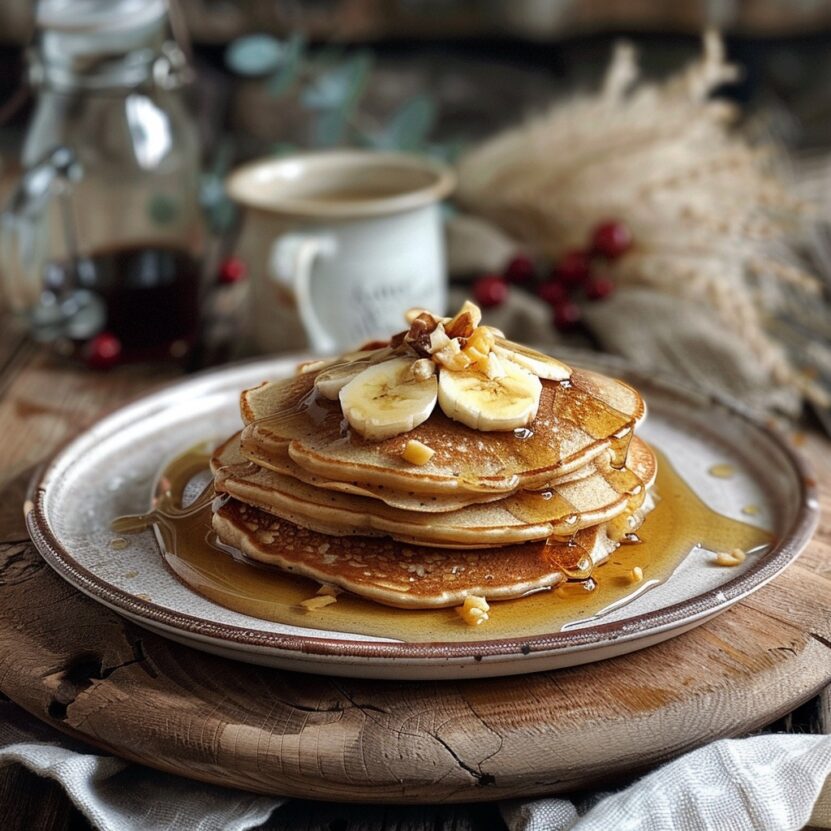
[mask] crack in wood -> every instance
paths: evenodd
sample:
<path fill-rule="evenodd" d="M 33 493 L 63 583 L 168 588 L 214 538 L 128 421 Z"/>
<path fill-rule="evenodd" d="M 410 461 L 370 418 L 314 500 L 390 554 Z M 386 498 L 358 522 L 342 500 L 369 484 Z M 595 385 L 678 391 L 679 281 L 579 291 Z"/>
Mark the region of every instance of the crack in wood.
<path fill-rule="evenodd" d="M 436 733 L 430 732 L 434 739 L 447 750 L 457 763 L 459 767 L 468 773 L 474 780 L 477 787 L 484 787 L 495 784 L 496 780 L 494 776 L 481 770 L 481 764 L 478 768 L 472 766 L 459 756 L 449 743 L 443 739 Z"/>
<path fill-rule="evenodd" d="M 36 575 L 45 567 L 45 563 L 39 556 L 35 555 L 31 544 L 28 540 L 14 543 L 0 543 L 0 585 L 12 585 L 22 583 L 27 581 Z"/>
<path fill-rule="evenodd" d="M 390 715 L 390 711 L 373 704 L 357 702 L 340 684 L 333 679 L 329 679 L 331 684 L 342 696 L 348 700 L 353 707 L 367 714 L 367 711 L 378 712 L 386 715 Z M 382 723 L 377 719 L 372 719 L 377 723 Z"/>
<path fill-rule="evenodd" d="M 83 654 L 76 656 L 70 664 L 58 672 L 52 674 L 52 683 L 58 685 L 47 707 L 47 714 L 56 721 L 67 721 L 69 708 L 82 693 L 96 684 L 109 678 L 118 670 L 147 660 L 142 639 L 137 639 L 132 644 L 133 657 L 123 662 L 105 667 L 103 657 L 93 654 Z"/>

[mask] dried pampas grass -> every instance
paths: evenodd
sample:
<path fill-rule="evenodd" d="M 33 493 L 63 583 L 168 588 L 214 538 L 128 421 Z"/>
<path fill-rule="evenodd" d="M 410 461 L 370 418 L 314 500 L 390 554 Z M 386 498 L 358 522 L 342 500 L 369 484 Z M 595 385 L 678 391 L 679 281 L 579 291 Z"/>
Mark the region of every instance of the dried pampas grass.
<path fill-rule="evenodd" d="M 730 103 L 710 97 L 715 88 L 738 77 L 737 69 L 726 62 L 722 41 L 716 33 L 706 34 L 702 59 L 663 83 L 641 82 L 632 46 L 619 45 L 599 93 L 578 96 L 472 150 L 459 164 L 459 199 L 464 207 L 493 221 L 540 254 L 556 259 L 566 249 L 582 246 L 598 220 L 620 218 L 630 226 L 637 246 L 613 265 L 613 275 L 621 285 L 639 285 L 676 296 L 682 303 L 706 304 L 733 331 L 740 334 L 750 354 L 769 372 L 772 382 L 792 385 L 814 400 L 827 403 L 827 395 L 803 372 L 793 366 L 783 346 L 769 333 L 768 322 L 781 308 L 793 305 L 793 295 L 815 295 L 821 288 L 816 279 L 802 268 L 792 246 L 805 227 L 806 205 L 787 190 L 771 145 L 752 141 L 747 132 L 736 128 L 738 113 Z"/>

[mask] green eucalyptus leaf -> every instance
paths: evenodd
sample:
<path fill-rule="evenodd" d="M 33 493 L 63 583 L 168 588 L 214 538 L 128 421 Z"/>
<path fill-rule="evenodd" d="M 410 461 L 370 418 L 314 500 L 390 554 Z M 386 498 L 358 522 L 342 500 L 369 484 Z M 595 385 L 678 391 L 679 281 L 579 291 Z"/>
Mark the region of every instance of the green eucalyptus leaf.
<path fill-rule="evenodd" d="M 350 66 L 350 75 L 349 96 L 345 106 L 349 112 L 353 111 L 364 93 L 368 83 L 374 63 L 374 57 L 372 53 L 367 50 L 361 50 L 351 59 Z"/>
<path fill-rule="evenodd" d="M 317 148 L 338 146 L 343 143 L 347 132 L 347 122 L 346 115 L 342 109 L 331 109 L 318 113 L 312 124 L 312 143 Z"/>
<path fill-rule="evenodd" d="M 269 80 L 267 88 L 270 95 L 274 97 L 280 97 L 286 93 L 300 76 L 305 58 L 306 44 L 304 36 L 300 34 L 294 34 L 289 40 L 285 46 L 284 58 L 280 67 Z"/>
<path fill-rule="evenodd" d="M 394 114 L 388 124 L 375 138 L 375 146 L 385 149 L 414 150 L 422 147 L 435 124 L 437 115 L 437 108 L 433 99 L 428 94 L 419 94 L 406 101 Z"/>
<path fill-rule="evenodd" d="M 300 100 L 305 107 L 312 110 L 323 110 L 340 109 L 351 112 L 364 92 L 371 70 L 373 61 L 371 53 L 361 50 L 345 62 L 324 70 L 301 93 Z"/>
<path fill-rule="evenodd" d="M 231 42 L 225 53 L 225 61 L 228 67 L 239 75 L 254 77 L 268 74 L 278 69 L 284 62 L 286 58 L 287 46 L 272 36 L 264 34 L 256 34 L 239 38 Z"/>

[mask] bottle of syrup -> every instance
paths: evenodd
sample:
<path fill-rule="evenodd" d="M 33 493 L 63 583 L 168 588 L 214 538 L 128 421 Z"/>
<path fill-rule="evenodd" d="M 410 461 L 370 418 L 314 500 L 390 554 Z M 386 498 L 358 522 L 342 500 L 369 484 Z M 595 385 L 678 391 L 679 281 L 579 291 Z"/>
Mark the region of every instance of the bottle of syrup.
<path fill-rule="evenodd" d="M 199 201 L 200 157 L 196 125 L 186 105 L 183 91 L 191 73 L 182 49 L 171 39 L 167 0 L 41 0 L 37 7 L 37 35 L 30 56 L 30 80 L 37 93 L 35 108 L 22 148 L 23 177 L 0 223 L 0 291 L 37 339 L 56 343 L 64 351 L 80 354 L 98 337 L 105 336 L 118 345 L 119 360 L 158 360 L 183 358 L 193 346 L 197 331 L 204 226 Z"/>

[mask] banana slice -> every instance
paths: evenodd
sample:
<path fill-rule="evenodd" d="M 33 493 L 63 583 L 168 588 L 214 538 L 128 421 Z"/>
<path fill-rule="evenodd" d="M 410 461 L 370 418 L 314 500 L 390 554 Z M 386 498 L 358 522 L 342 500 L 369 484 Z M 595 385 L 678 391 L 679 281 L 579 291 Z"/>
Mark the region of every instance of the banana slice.
<path fill-rule="evenodd" d="M 559 360 L 511 341 L 498 337 L 492 349 L 500 356 L 512 361 L 540 378 L 556 381 L 567 380 L 571 375 L 571 368 Z"/>
<path fill-rule="evenodd" d="M 354 378 L 368 367 L 386 359 L 392 356 L 393 350 L 389 347 L 383 347 L 377 350 L 348 353 L 337 359 L 334 364 L 322 370 L 315 379 L 315 386 L 319 393 L 329 400 L 337 400 L 341 389 Z"/>
<path fill-rule="evenodd" d="M 420 381 L 412 371 L 413 358 L 395 358 L 366 368 L 346 384 L 340 391 L 339 396 L 343 413 L 352 428 L 365 438 L 378 441 L 409 431 L 425 421 L 430 415 L 436 404 L 438 383 L 435 374 Z"/>
<path fill-rule="evenodd" d="M 438 401 L 443 412 L 450 418 L 480 431 L 506 431 L 528 425 L 535 417 L 538 410 L 542 387 L 540 379 L 510 360 L 502 360 L 500 377 L 489 377 L 484 373 L 472 370 L 454 371 L 442 368 L 439 377 Z"/>

